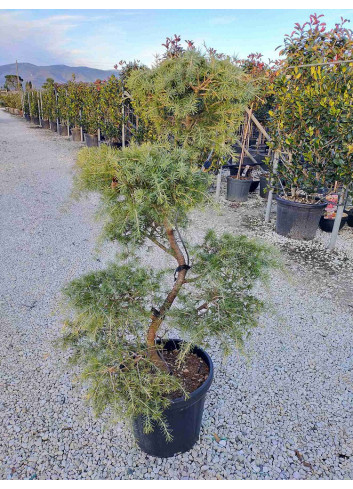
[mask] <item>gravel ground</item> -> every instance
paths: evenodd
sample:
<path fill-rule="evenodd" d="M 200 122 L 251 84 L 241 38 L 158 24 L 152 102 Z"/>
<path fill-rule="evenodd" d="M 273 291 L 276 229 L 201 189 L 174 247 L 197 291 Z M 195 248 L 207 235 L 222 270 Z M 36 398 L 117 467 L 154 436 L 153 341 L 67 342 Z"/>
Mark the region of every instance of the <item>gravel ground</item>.
<path fill-rule="evenodd" d="M 61 287 L 70 279 L 94 268 L 100 268 L 115 255 L 115 248 L 107 244 L 96 250 L 99 226 L 92 217 L 98 201 L 94 198 L 68 204 L 72 178 L 71 170 L 79 144 L 32 126 L 0 110 L 0 204 L 1 227 L 0 242 L 2 251 L 0 300 L 2 322 L 0 330 L 0 411 L 1 426 L 0 449 L 0 478 L 5 479 L 349 479 L 353 477 L 353 351 L 352 288 L 353 230 L 347 227 L 341 231 L 336 252 L 329 254 L 324 247 L 328 237 L 320 232 L 313 243 L 301 243 L 276 236 L 271 225 L 263 225 L 264 202 L 256 194 L 246 204 L 234 205 L 222 199 L 220 208 L 194 213 L 188 239 L 198 242 L 207 227 L 260 237 L 280 248 L 285 270 L 274 273 L 268 286 L 258 292 L 271 305 L 246 345 L 244 357 L 235 353 L 224 362 L 215 344 L 210 351 L 216 367 L 215 381 L 207 398 L 200 442 L 189 452 L 170 459 L 156 459 L 139 452 L 128 428 L 122 424 L 111 425 L 107 416 L 96 420 L 83 398 L 83 391 L 74 381 L 74 375 L 67 365 L 65 354 L 55 349 L 52 342 L 60 335 L 61 319 L 58 307 Z M 160 255 L 152 246 L 147 256 L 150 263 L 159 263 Z"/>

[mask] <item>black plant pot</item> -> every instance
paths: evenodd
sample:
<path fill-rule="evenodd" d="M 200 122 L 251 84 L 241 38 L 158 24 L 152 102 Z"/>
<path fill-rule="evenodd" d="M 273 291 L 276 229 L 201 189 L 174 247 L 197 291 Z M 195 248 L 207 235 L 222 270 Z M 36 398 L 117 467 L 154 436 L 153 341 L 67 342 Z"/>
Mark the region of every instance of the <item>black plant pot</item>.
<path fill-rule="evenodd" d="M 232 201 L 239 202 L 243 202 L 247 201 L 250 188 L 252 181 L 251 179 L 238 179 L 234 177 L 230 176 L 227 179 L 227 190 L 226 199 Z"/>
<path fill-rule="evenodd" d="M 276 232 L 280 235 L 299 240 L 310 240 L 314 239 L 316 232 L 318 228 L 320 219 L 323 213 L 327 203 L 308 204 L 291 201 L 275 196 L 277 203 L 277 211 Z"/>
<path fill-rule="evenodd" d="M 75 127 L 71 129 L 72 139 L 72 140 L 77 142 L 81 142 L 81 129 L 79 127 Z"/>
<path fill-rule="evenodd" d="M 50 125 L 49 120 L 46 120 L 42 119 L 41 122 L 42 128 L 45 129 L 49 129 L 50 127 Z"/>
<path fill-rule="evenodd" d="M 268 198 L 269 186 L 269 177 L 265 176 L 266 175 L 261 175 L 260 178 L 260 196 L 263 198 Z"/>
<path fill-rule="evenodd" d="M 325 232 L 332 233 L 332 232 L 334 225 L 335 219 L 326 219 L 323 215 L 320 219 L 319 224 L 320 229 L 324 231 Z M 341 229 L 344 227 L 348 220 L 348 215 L 342 217 L 339 229 Z"/>
<path fill-rule="evenodd" d="M 173 438 L 169 443 L 166 439 L 164 433 L 158 426 L 154 426 L 153 433 L 145 434 L 143 430 L 143 419 L 141 416 L 133 419 L 133 432 L 137 443 L 141 450 L 150 455 L 157 457 L 171 457 L 178 453 L 182 453 L 191 449 L 198 440 L 199 436 L 206 394 L 210 387 L 213 379 L 213 364 L 211 358 L 205 351 L 195 346 L 192 351 L 206 362 L 209 368 L 209 376 L 201 386 L 189 395 L 189 399 L 179 398 L 173 400 L 170 406 L 165 410 L 164 415 L 171 434 Z M 167 340 L 164 347 L 168 350 L 179 349 L 181 340 Z"/>
<path fill-rule="evenodd" d="M 31 116 L 29 114 L 25 114 L 25 117 L 26 121 L 30 122 L 31 120 Z"/>
<path fill-rule="evenodd" d="M 344 212 L 348 213 L 346 214 L 348 215 L 347 220 L 347 224 L 349 227 L 353 227 L 353 209 L 351 209 Z"/>
<path fill-rule="evenodd" d="M 234 164 L 230 165 L 229 164 L 230 176 L 236 176 L 238 172 L 238 167 L 239 169 L 238 165 L 232 165 Z"/>
<path fill-rule="evenodd" d="M 98 145 L 98 136 L 96 135 L 89 134 L 85 134 L 85 139 L 87 147 L 97 147 Z"/>
<path fill-rule="evenodd" d="M 258 181 L 260 180 L 252 180 L 249 190 L 249 194 L 250 193 L 256 192 L 255 191 L 258 187 L 260 182 Z"/>
<path fill-rule="evenodd" d="M 59 124 L 59 135 L 62 136 L 68 136 L 68 132 L 67 125 L 65 124 Z"/>
<path fill-rule="evenodd" d="M 55 121 L 50 121 L 50 128 L 52 132 L 57 132 L 57 122 Z"/>
<path fill-rule="evenodd" d="M 39 117 L 31 116 L 31 122 L 36 125 L 39 125 Z"/>

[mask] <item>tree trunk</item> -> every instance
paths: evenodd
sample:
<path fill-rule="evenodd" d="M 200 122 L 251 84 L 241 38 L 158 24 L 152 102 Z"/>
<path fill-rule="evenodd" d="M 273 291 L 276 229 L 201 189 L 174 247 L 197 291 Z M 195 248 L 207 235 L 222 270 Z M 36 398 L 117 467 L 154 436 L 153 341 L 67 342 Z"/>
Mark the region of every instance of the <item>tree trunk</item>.
<path fill-rule="evenodd" d="M 168 371 L 168 368 L 165 362 L 158 353 L 155 342 L 157 333 L 160 326 L 164 319 L 167 312 L 171 307 L 185 281 L 187 270 L 186 268 L 182 268 L 177 274 L 177 278 L 172 288 L 163 303 L 158 314 L 154 313 L 152 316 L 152 320 L 149 327 L 147 335 L 147 343 L 149 356 L 153 363 L 159 368 Z M 186 265 L 184 256 L 179 246 L 175 237 L 174 230 L 166 220 L 164 225 L 169 243 L 171 248 L 174 252 L 179 268 Z"/>

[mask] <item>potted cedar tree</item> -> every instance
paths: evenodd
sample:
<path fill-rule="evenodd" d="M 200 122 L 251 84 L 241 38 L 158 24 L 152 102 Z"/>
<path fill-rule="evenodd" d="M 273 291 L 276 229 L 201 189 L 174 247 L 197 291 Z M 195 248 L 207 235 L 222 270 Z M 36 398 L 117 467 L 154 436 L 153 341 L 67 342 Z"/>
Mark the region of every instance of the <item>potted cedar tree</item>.
<path fill-rule="evenodd" d="M 155 68 L 131 72 L 128 84 L 135 108 L 144 118 L 147 138 L 159 139 L 117 150 L 105 146 L 81 149 L 77 163 L 76 187 L 81 192 L 96 191 L 101 194 L 102 210 L 105 220 L 104 234 L 107 239 L 119 242 L 125 252 L 121 254 L 121 261 L 72 281 L 64 290 L 70 305 L 77 313 L 65 323 L 63 341 L 82 368 L 82 377 L 88 384 L 89 396 L 98 414 L 109 408 L 120 417 L 131 419 L 136 440 L 141 449 L 154 456 L 168 457 L 191 448 L 198 439 L 205 397 L 213 378 L 212 360 L 200 346 L 213 337 L 228 351 L 241 344 L 243 338 L 256 324 L 256 317 L 263 303 L 251 293 L 255 280 L 266 277 L 266 272 L 275 262 L 268 247 L 242 236 L 223 235 L 218 237 L 212 230 L 207 231 L 201 245 L 192 247 L 187 245 L 180 232 L 187 228 L 189 211 L 207 202 L 211 175 L 202 171 L 200 164 L 206 146 L 213 145 L 217 152 L 228 149 L 226 142 L 234 127 L 238 126 L 252 90 L 242 71 L 227 60 L 220 60 L 191 49 L 176 56 L 163 58 Z M 149 241 L 174 262 L 175 271 L 156 269 L 146 264 L 146 246 Z M 183 340 L 169 333 L 170 328 L 177 329 Z M 137 256 L 137 248 L 141 249 L 141 261 Z M 165 125 L 166 119 L 169 126 L 169 138 Z M 175 94 L 173 106 L 169 96 Z"/>
<path fill-rule="evenodd" d="M 352 59 L 353 39 L 351 30 L 346 28 L 344 20 L 330 30 L 326 30 L 326 24 L 321 21 L 321 16 L 314 14 L 304 25 L 296 24 L 293 33 L 285 37 L 283 49 L 280 54 L 285 56 L 272 85 L 273 93 L 275 98 L 274 109 L 270 111 L 271 121 L 272 149 L 280 152 L 281 158 L 276 177 L 282 181 L 282 195 L 276 196 L 277 204 L 277 233 L 296 239 L 313 239 L 326 205 L 322 189 L 326 187 L 326 192 L 330 192 L 338 181 L 345 189 L 353 179 L 353 138 L 351 128 L 353 120 L 353 109 L 351 101 L 353 97 L 353 63 L 347 61 Z"/>

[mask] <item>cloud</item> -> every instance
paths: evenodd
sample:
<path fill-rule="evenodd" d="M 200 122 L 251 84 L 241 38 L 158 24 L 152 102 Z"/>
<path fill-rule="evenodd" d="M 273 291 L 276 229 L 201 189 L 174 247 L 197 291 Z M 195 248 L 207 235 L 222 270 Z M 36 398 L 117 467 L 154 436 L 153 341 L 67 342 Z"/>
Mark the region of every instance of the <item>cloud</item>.
<path fill-rule="evenodd" d="M 210 24 L 215 25 L 228 25 L 236 21 L 237 19 L 237 17 L 236 16 L 228 15 L 224 15 L 220 16 L 215 16 L 211 18 L 210 19 Z"/>
<path fill-rule="evenodd" d="M 13 63 L 16 59 L 20 62 L 28 62 L 39 65 L 58 64 L 80 65 L 89 64 L 90 60 L 81 45 L 75 38 L 75 32 L 83 23 L 103 20 L 106 16 L 94 17 L 86 17 L 82 15 L 51 15 L 44 18 L 28 19 L 25 11 L 2 11 L 0 15 L 1 34 L 0 43 L 0 64 Z M 88 27 L 83 30 L 88 36 L 92 29 Z"/>

